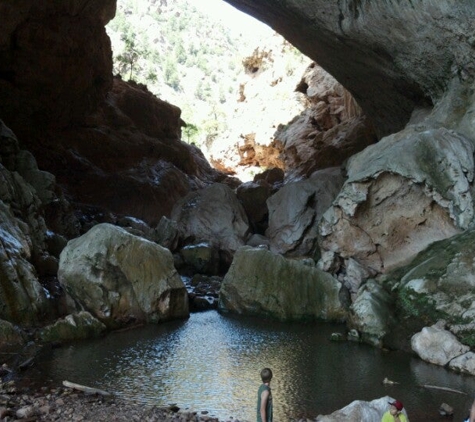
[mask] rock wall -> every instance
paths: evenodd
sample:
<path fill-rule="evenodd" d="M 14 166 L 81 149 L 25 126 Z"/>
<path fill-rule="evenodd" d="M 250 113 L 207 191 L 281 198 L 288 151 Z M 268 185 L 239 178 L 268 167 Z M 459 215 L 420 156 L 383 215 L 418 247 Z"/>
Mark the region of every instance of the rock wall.
<path fill-rule="evenodd" d="M 96 2 L 89 0 L 74 0 L 63 2 L 48 0 L 40 3 L 28 1 L 12 1 L 2 0 L 0 4 L 0 12 L 3 24 L 0 35 L 0 115 L 7 125 L 19 136 L 37 126 L 46 127 L 51 125 L 63 127 L 69 124 L 81 122 L 85 115 L 95 110 L 112 86 L 112 59 L 110 41 L 103 26 L 114 17 L 116 4 L 115 0 Z"/>

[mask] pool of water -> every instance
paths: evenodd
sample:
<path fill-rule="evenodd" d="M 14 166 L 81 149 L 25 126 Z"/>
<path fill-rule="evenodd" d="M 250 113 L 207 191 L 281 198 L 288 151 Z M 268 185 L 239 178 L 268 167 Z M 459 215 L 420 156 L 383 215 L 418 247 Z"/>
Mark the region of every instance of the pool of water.
<path fill-rule="evenodd" d="M 271 367 L 275 375 L 271 385 L 273 391 L 275 420 L 279 421 L 328 414 L 356 400 L 372 400 L 387 395 L 400 399 L 405 405 L 412 422 L 441 420 L 437 409 L 444 402 L 455 408 L 454 422 L 463 420 L 475 394 L 475 377 L 461 375 L 427 363 L 403 352 L 386 352 L 366 345 L 349 342 L 334 343 L 329 339 L 332 332 L 345 332 L 344 326 L 322 323 L 302 324 L 273 322 L 256 318 L 226 316 L 214 311 L 192 314 L 188 320 L 155 325 L 113 334 L 101 339 L 81 342 L 47 351 L 29 372 L 32 380 L 47 380 L 59 385 L 65 380 L 113 392 L 127 399 L 143 403 L 162 405 L 176 404 L 182 409 L 204 411 L 223 420 L 233 417 L 242 421 L 255 421 L 257 389 L 260 383 L 259 374 L 263 367 Z M 458 390 L 467 394 L 459 394 L 420 386 L 431 385 Z M 382 383 L 385 377 L 399 383 L 388 387 Z"/>

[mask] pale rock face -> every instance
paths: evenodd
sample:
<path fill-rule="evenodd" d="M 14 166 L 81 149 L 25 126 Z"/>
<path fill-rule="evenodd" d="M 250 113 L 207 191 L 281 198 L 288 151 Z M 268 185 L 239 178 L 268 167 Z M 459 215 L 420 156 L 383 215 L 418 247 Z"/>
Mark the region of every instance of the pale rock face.
<path fill-rule="evenodd" d="M 248 63 L 253 63 L 252 67 L 239 83 L 240 98 L 237 99 L 233 118 L 229 123 L 229 129 L 204 150 L 205 155 L 215 168 L 227 172 L 236 173 L 241 180 L 248 181 L 252 180 L 252 175 L 250 171 L 245 171 L 247 167 L 254 172 L 273 167 L 282 168 L 283 162 L 279 156 L 282 151 L 281 147 L 274 139 L 274 134 L 278 125 L 285 122 L 305 109 L 305 104 L 300 100 L 301 94 L 293 92 L 309 61 L 300 64 L 300 68 L 294 71 L 294 75 L 287 75 L 285 55 L 280 51 L 289 50 L 289 46 L 277 33 L 265 40 L 265 48 L 258 46 L 247 58 Z"/>
<path fill-rule="evenodd" d="M 351 94 L 335 79 L 317 64 L 312 62 L 306 70 L 296 90 L 302 92 L 308 104 L 304 111 L 295 117 L 286 125 L 279 125 L 278 129 L 275 134 L 276 143 L 282 145 L 282 151 L 281 155 L 286 173 L 286 181 L 293 181 L 309 177 L 317 170 L 342 165 L 349 157 L 376 142 L 376 137 L 372 126 Z"/>
<path fill-rule="evenodd" d="M 419 252 L 435 241 L 444 239 L 459 233 L 472 222 L 474 213 L 471 189 L 473 181 L 473 158 L 474 146 L 463 136 L 444 129 L 420 130 L 412 125 L 403 131 L 386 138 L 351 158 L 348 164 L 348 178 L 333 205 L 324 215 L 320 226 L 321 248 L 337 253 L 343 260 L 351 258 L 366 268 L 369 275 L 381 274 L 406 264 Z"/>
<path fill-rule="evenodd" d="M 109 328 L 123 325 L 135 321 L 158 322 L 175 318 L 183 318 L 188 316 L 188 299 L 185 287 L 173 265 L 173 257 L 168 250 L 154 243 L 130 234 L 126 230 L 107 224 L 99 224 L 80 237 L 69 242 L 61 254 L 58 277 L 61 284 L 82 310 L 89 312 Z"/>
<path fill-rule="evenodd" d="M 260 172 L 264 168 L 280 168 L 286 171 L 286 180 L 296 181 L 309 176 L 318 169 L 339 166 L 350 156 L 376 141 L 374 132 L 351 95 L 340 83 L 317 64 L 306 57 L 298 64 L 286 41 L 277 34 L 265 40 L 265 47 L 257 47 L 251 55 L 243 60 L 254 64 L 254 69 L 246 74 L 240 85 L 240 97 L 236 102 L 234 115 L 228 130 L 208 146 L 204 152 L 211 163 L 217 168 L 227 173 L 236 174 L 241 180 L 249 181 L 254 172 Z"/>
<path fill-rule="evenodd" d="M 451 360 L 464 354 L 471 349 L 467 346 L 461 344 L 453 334 L 437 325 L 434 325 L 430 327 L 424 327 L 421 332 L 415 334 L 411 339 L 411 346 L 413 351 L 422 359 L 428 362 L 442 366 L 448 364 Z"/>
<path fill-rule="evenodd" d="M 475 375 L 475 353 L 470 351 L 455 358 L 449 362 L 449 368 L 455 371 L 464 373 L 472 375 Z"/>
<path fill-rule="evenodd" d="M 303 262 L 288 259 L 264 249 L 244 247 L 237 251 L 232 264 L 222 283 L 219 298 L 219 306 L 221 310 L 240 314 L 259 315 L 272 317 L 281 320 L 313 320 L 318 319 L 330 321 L 343 321 L 346 313 L 339 299 L 340 283 L 330 275 L 318 269 Z"/>

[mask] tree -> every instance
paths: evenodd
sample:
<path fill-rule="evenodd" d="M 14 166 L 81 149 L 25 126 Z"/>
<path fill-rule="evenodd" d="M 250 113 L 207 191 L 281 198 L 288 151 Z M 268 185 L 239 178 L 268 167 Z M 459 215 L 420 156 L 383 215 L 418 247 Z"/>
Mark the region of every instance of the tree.
<path fill-rule="evenodd" d="M 199 130 L 197 126 L 193 124 L 187 123 L 183 130 L 184 133 L 186 137 L 186 142 L 189 144 L 194 143 L 192 144 L 196 144 L 197 143 L 193 140 L 199 132 Z"/>
<path fill-rule="evenodd" d="M 119 63 L 119 68 L 123 71 L 129 71 L 129 78 L 131 81 L 134 70 L 137 66 L 137 63 L 140 58 L 145 58 L 149 55 L 147 51 L 138 47 L 136 43 L 136 34 L 132 31 L 130 32 L 126 32 L 122 34 L 121 39 L 124 43 L 125 47 L 123 52 L 117 56 L 117 60 Z"/>
<path fill-rule="evenodd" d="M 179 77 L 177 65 L 175 61 L 171 58 L 167 58 L 165 65 L 164 72 L 164 77 L 166 84 L 173 88 L 176 92 L 180 90 L 180 79 Z"/>

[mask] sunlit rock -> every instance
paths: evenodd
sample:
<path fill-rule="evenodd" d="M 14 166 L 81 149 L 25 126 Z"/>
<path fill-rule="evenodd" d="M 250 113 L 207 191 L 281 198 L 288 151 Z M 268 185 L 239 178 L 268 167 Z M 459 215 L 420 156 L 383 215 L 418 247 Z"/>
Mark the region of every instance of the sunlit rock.
<path fill-rule="evenodd" d="M 188 301 L 186 289 L 173 265 L 173 257 L 168 250 L 154 243 L 130 234 L 125 230 L 109 224 L 99 224 L 77 239 L 71 240 L 61 254 L 58 276 L 61 284 L 81 309 L 89 312 L 108 327 L 115 327 L 138 321 L 157 322 L 188 316 Z"/>
<path fill-rule="evenodd" d="M 314 266 L 310 266 L 296 260 L 287 259 L 264 249 L 244 247 L 237 251 L 232 264 L 222 283 L 219 299 L 219 308 L 223 311 L 241 314 L 258 315 L 272 317 L 281 320 L 309 320 L 320 319 L 330 321 L 341 321 L 345 319 L 345 311 L 339 300 L 340 283 L 330 275 L 321 271 Z"/>
<path fill-rule="evenodd" d="M 330 206 L 340 190 L 344 180 L 340 168 L 332 168 L 315 172 L 309 179 L 298 182 L 289 183 L 268 199 L 267 203 L 269 210 L 269 227 L 266 234 L 270 241 L 270 247 L 273 252 L 285 254 L 291 256 L 313 255 L 317 249 L 318 224 L 323 214 Z"/>
<path fill-rule="evenodd" d="M 422 359 L 428 362 L 443 366 L 449 363 L 451 360 L 464 354 L 470 350 L 468 346 L 461 344 L 454 335 L 438 324 L 436 324 L 430 327 L 424 327 L 421 332 L 415 334 L 411 339 L 411 346 L 413 351 Z"/>
<path fill-rule="evenodd" d="M 307 105 L 305 109 L 288 123 L 279 125 L 275 135 L 276 143 L 283 146 L 281 156 L 285 164 L 286 180 L 290 181 L 308 177 L 317 170 L 341 165 L 351 156 L 377 141 L 376 135 L 372 126 L 351 94 L 337 81 L 314 61 L 309 65 L 298 84 L 295 90 L 302 93 Z"/>
<path fill-rule="evenodd" d="M 349 90 L 367 115 L 374 123 L 379 137 L 401 130 L 406 124 L 415 107 L 436 104 L 450 86 L 450 80 L 473 81 L 474 75 L 473 46 L 475 9 L 472 2 L 455 2 L 451 0 L 428 0 L 423 2 L 361 1 L 345 1 L 335 2 L 320 0 L 310 2 L 259 0 L 250 2 L 246 0 L 226 0 L 232 5 L 264 22 L 281 34 L 307 56 L 315 60 Z M 454 101 L 452 108 L 458 107 Z"/>
<path fill-rule="evenodd" d="M 283 38 L 276 34 L 267 39 L 243 60 L 246 72 L 241 81 L 234 114 L 227 131 L 204 149 L 205 155 L 216 168 L 239 177 L 245 181 L 250 180 L 250 173 L 269 168 L 280 168 L 285 172 L 286 180 L 299 180 L 309 176 L 317 170 L 341 165 L 348 157 L 376 141 L 374 130 L 351 95 L 340 83 L 317 64 L 306 57 L 297 55 Z"/>

